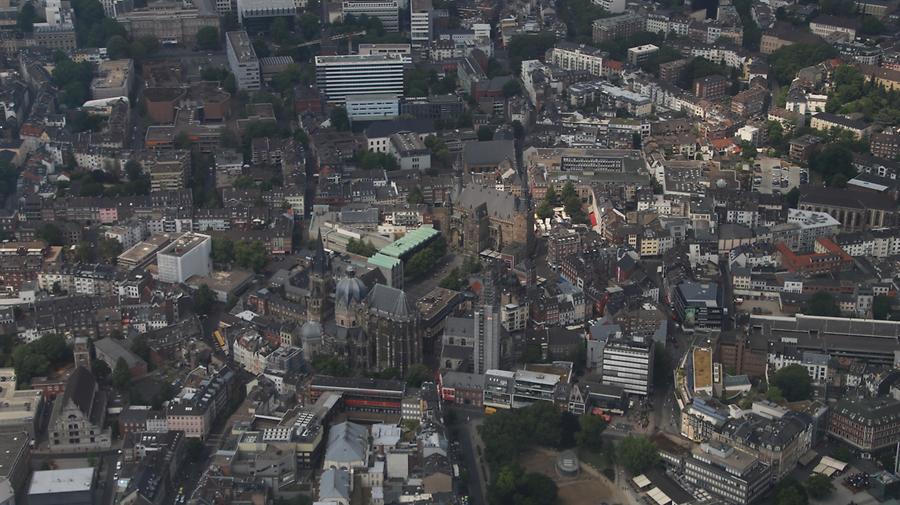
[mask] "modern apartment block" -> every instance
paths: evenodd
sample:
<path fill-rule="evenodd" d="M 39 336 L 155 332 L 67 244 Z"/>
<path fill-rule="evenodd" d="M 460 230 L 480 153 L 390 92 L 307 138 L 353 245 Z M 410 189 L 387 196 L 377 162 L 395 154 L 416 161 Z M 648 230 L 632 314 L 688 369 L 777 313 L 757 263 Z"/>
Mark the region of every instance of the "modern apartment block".
<path fill-rule="evenodd" d="M 340 55 L 336 56 L 317 56 L 315 60 L 316 66 L 316 79 L 318 90 L 326 96 L 329 103 L 343 104 L 348 96 L 366 94 L 392 94 L 398 96 L 403 96 L 404 65 L 412 60 L 407 57 L 396 55 Z"/>
<path fill-rule="evenodd" d="M 256 90 L 260 88 L 260 65 L 249 36 L 246 31 L 233 31 L 226 34 L 227 57 L 229 63 L 229 67 L 235 78 L 239 90 Z"/>
<path fill-rule="evenodd" d="M 705 443 L 700 445 L 685 462 L 685 477 L 688 482 L 707 491 L 720 499 L 725 503 L 736 505 L 747 505 L 758 499 L 771 486 L 771 469 L 750 453 L 718 443 Z"/>
<path fill-rule="evenodd" d="M 433 5 L 431 0 L 411 0 L 410 5 L 410 38 L 412 45 L 418 48 L 428 48 L 433 37 Z"/>
<path fill-rule="evenodd" d="M 603 384 L 613 385 L 622 387 L 626 393 L 641 396 L 648 396 L 652 390 L 652 381 L 654 350 L 652 340 L 641 336 L 627 336 L 617 333 L 607 340 L 603 350 L 602 364 L 600 368 Z"/>
<path fill-rule="evenodd" d="M 381 22 L 384 29 L 388 32 L 399 32 L 399 5 L 397 0 L 345 0 L 342 4 L 342 12 L 344 17 L 351 15 L 355 17 L 365 15 L 371 18 L 378 18 Z"/>
<path fill-rule="evenodd" d="M 552 402 L 557 386 L 561 379 L 559 375 L 528 370 L 507 371 L 494 369 L 485 371 L 484 377 L 483 406 L 505 409 L 526 407 L 538 401 Z"/>

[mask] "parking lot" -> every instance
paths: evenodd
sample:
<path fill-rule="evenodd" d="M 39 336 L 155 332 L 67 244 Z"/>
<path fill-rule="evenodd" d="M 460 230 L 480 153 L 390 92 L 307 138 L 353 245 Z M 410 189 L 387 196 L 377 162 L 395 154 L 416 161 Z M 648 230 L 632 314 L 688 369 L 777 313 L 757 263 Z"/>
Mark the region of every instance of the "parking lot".
<path fill-rule="evenodd" d="M 764 194 L 781 193 L 786 193 L 795 187 L 808 182 L 808 170 L 798 166 L 785 165 L 781 159 L 761 157 L 757 159 L 751 168 L 752 174 L 751 179 L 752 185 L 750 190 Z"/>

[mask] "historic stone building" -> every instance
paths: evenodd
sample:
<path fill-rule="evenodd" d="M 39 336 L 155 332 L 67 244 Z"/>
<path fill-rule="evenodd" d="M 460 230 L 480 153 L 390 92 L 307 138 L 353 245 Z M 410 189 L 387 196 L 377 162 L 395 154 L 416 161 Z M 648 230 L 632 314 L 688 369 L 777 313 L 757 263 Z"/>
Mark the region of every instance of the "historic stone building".
<path fill-rule="evenodd" d="M 507 192 L 471 184 L 455 189 L 447 206 L 448 218 L 444 224 L 450 246 L 471 255 L 477 255 L 486 249 L 492 249 L 507 252 L 521 252 L 523 257 L 532 247 L 533 233 L 529 233 L 533 226 L 533 218 L 528 197 L 520 198 Z"/>

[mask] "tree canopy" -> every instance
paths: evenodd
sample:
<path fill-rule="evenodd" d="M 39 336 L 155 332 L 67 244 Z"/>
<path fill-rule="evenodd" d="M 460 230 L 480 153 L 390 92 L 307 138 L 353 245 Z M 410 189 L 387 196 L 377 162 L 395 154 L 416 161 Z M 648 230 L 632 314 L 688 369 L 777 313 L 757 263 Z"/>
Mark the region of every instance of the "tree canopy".
<path fill-rule="evenodd" d="M 833 492 L 835 488 L 830 478 L 822 474 L 814 473 L 806 480 L 806 490 L 810 497 L 819 500 L 827 499 Z"/>
<path fill-rule="evenodd" d="M 772 53 L 769 57 L 769 63 L 775 78 L 783 87 L 790 84 L 800 69 L 817 64 L 836 55 L 836 50 L 829 44 L 823 42 L 814 44 L 800 43 L 783 47 Z"/>
<path fill-rule="evenodd" d="M 826 292 L 818 292 L 813 294 L 804 306 L 802 312 L 808 315 L 823 316 L 840 316 L 840 310 L 834 298 L 834 296 Z"/>
<path fill-rule="evenodd" d="M 220 44 L 219 30 L 212 26 L 203 26 L 197 32 L 196 37 L 197 45 L 200 49 L 207 50 L 215 50 L 219 48 Z"/>
<path fill-rule="evenodd" d="M 621 440 L 616 448 L 616 452 L 617 462 L 623 466 L 626 470 L 635 475 L 642 473 L 654 465 L 659 461 L 658 449 L 649 438 L 641 436 L 629 436 Z"/>
<path fill-rule="evenodd" d="M 799 364 L 792 364 L 779 369 L 773 376 L 771 383 L 779 389 L 787 401 L 797 401 L 810 399 L 812 392 L 812 382 L 806 368 Z"/>

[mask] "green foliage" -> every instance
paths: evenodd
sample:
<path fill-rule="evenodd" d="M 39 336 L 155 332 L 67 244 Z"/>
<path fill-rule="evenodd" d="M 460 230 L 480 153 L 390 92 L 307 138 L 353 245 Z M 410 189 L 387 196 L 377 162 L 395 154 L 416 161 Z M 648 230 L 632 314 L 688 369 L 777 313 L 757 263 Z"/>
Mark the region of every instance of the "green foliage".
<path fill-rule="evenodd" d="M 554 217 L 554 212 L 552 206 L 545 199 L 539 206 L 536 211 L 539 218 L 544 219 L 548 219 Z"/>
<path fill-rule="evenodd" d="M 316 356 L 312 361 L 312 366 L 315 371 L 321 374 L 339 377 L 345 377 L 350 376 L 351 372 L 347 365 L 334 356 Z"/>
<path fill-rule="evenodd" d="M 432 380 L 432 374 L 429 368 L 423 364 L 413 364 L 408 369 L 405 377 L 408 386 L 413 387 L 420 387 L 425 382 Z"/>
<path fill-rule="evenodd" d="M 801 484 L 792 478 L 788 477 L 780 481 L 775 488 L 775 505 L 808 505 L 809 501 L 804 488 Z"/>
<path fill-rule="evenodd" d="M 194 296 L 193 304 L 194 312 L 200 315 L 207 315 L 211 312 L 212 307 L 216 300 L 216 295 L 205 283 L 198 288 L 197 292 Z"/>
<path fill-rule="evenodd" d="M 778 370 L 773 377 L 771 383 L 780 390 L 786 400 L 791 402 L 811 399 L 812 393 L 812 383 L 808 373 L 805 367 L 799 364 L 792 364 Z"/>
<path fill-rule="evenodd" d="M 452 269 L 447 276 L 440 282 L 439 286 L 450 290 L 461 291 L 468 287 L 468 279 L 469 275 L 479 272 L 481 269 L 481 265 L 479 261 L 471 257 L 466 257 L 462 266 Z"/>
<path fill-rule="evenodd" d="M 91 64 L 87 62 L 75 63 L 69 58 L 65 57 L 57 60 L 51 75 L 53 84 L 62 91 L 61 100 L 64 104 L 70 107 L 80 107 L 90 96 L 90 85 L 93 75 L 93 70 Z"/>
<path fill-rule="evenodd" d="M 122 244 L 117 240 L 107 237 L 101 237 L 96 243 L 96 254 L 99 259 L 106 263 L 113 264 L 117 261 L 118 256 L 122 253 L 123 249 Z"/>
<path fill-rule="evenodd" d="M 231 75 L 230 71 L 227 68 L 223 67 L 208 66 L 203 68 L 200 73 L 201 78 L 205 81 L 211 81 L 218 82 L 222 81 L 230 75 Z"/>
<path fill-rule="evenodd" d="M 59 246 L 64 245 L 64 241 L 61 229 L 53 223 L 44 223 L 37 228 L 36 233 L 37 238 L 46 242 L 50 245 Z"/>
<path fill-rule="evenodd" d="M 120 392 L 126 391 L 131 381 L 131 373 L 128 364 L 124 358 L 119 358 L 117 361 L 111 377 L 113 386 Z"/>
<path fill-rule="evenodd" d="M 109 377 L 112 372 L 106 362 L 98 359 L 92 361 L 91 366 L 91 371 L 94 376 L 98 381 L 102 381 Z"/>
<path fill-rule="evenodd" d="M 331 109 L 330 116 L 331 126 L 339 131 L 350 131 L 350 123 L 346 108 L 337 106 Z"/>
<path fill-rule="evenodd" d="M 107 53 L 111 59 L 120 59 L 129 57 L 129 44 L 125 37 L 118 35 L 116 35 L 109 38 L 106 43 Z"/>
<path fill-rule="evenodd" d="M 879 35 L 885 32 L 886 29 L 883 23 L 876 17 L 870 15 L 866 15 L 861 18 L 860 33 L 866 35 Z"/>
<path fill-rule="evenodd" d="M 31 33 L 33 30 L 33 24 L 39 19 L 35 6 L 29 1 L 22 6 L 17 15 L 16 22 L 16 26 L 18 30 L 24 33 Z"/>
<path fill-rule="evenodd" d="M 572 182 L 568 180 L 561 192 L 561 197 L 565 211 L 573 224 L 586 224 L 589 222 L 587 214 L 584 212 L 581 199 L 578 195 Z M 549 201 L 548 197 L 555 196 L 555 193 L 551 194 L 548 187 L 548 193 L 545 197 L 545 201 Z"/>
<path fill-rule="evenodd" d="M 415 253 L 405 264 L 405 274 L 408 279 L 416 279 L 424 275 L 437 265 L 438 261 L 442 259 L 446 253 L 446 241 L 443 236 L 439 235 L 432 243 L 424 249 Z"/>
<path fill-rule="evenodd" d="M 822 500 L 828 498 L 833 492 L 835 488 L 830 478 L 822 474 L 814 473 L 806 480 L 806 490 L 809 496 L 817 500 Z"/>
<path fill-rule="evenodd" d="M 562 413 L 550 402 L 537 402 L 525 408 L 499 411 L 485 418 L 478 430 L 485 445 L 484 457 L 493 470 L 499 469 L 515 462 L 520 455 L 535 445 L 551 447 L 559 447 L 562 439 Z"/>
<path fill-rule="evenodd" d="M 561 21 L 565 23 L 567 27 L 567 39 L 579 43 L 588 44 L 592 43 L 593 22 L 597 19 L 611 16 L 610 14 L 601 7 L 595 4 L 590 0 L 561 0 L 557 2 L 556 7 Z"/>
<path fill-rule="evenodd" d="M 839 177 L 843 177 L 845 182 L 856 175 L 858 171 L 852 166 L 853 154 L 849 148 L 842 144 L 832 143 L 819 150 L 812 153 L 809 160 L 810 169 L 824 179 L 828 185 L 838 186 Z"/>
<path fill-rule="evenodd" d="M 734 5 L 742 21 L 743 31 L 742 44 L 744 48 L 753 51 L 758 51 L 762 34 L 761 30 L 753 18 L 751 10 L 752 0 L 735 0 Z"/>
<path fill-rule="evenodd" d="M 813 294 L 803 308 L 802 312 L 805 314 L 819 316 L 840 316 L 840 311 L 834 298 L 830 293 L 824 292 L 818 292 Z"/>
<path fill-rule="evenodd" d="M 227 238 L 214 237 L 212 240 L 211 254 L 214 264 L 223 266 L 227 266 L 234 261 L 234 242 Z"/>
<path fill-rule="evenodd" d="M 148 194 L 150 190 L 150 179 L 148 174 L 143 174 L 135 180 L 121 181 L 118 174 L 114 172 L 108 172 L 101 170 L 93 170 L 78 181 L 79 185 L 79 194 L 82 196 L 105 196 L 110 197 L 136 195 Z"/>
<path fill-rule="evenodd" d="M 393 171 L 399 169 L 399 164 L 395 156 L 389 153 L 384 153 L 366 150 L 359 153 L 356 156 L 359 167 L 364 170 L 380 170 Z"/>
<path fill-rule="evenodd" d="M 452 168 L 453 160 L 453 156 L 450 152 L 444 141 L 433 135 L 429 135 L 424 142 L 431 152 L 433 166 L 438 166 L 444 169 L 448 169 Z"/>
<path fill-rule="evenodd" d="M 769 64 L 776 81 L 783 86 L 789 85 L 800 69 L 817 64 L 836 55 L 836 50 L 831 46 L 823 42 L 822 43 L 810 44 L 801 43 L 783 47 L 777 50 L 769 56 Z"/>
<path fill-rule="evenodd" d="M 494 130 L 490 127 L 486 125 L 483 125 L 478 127 L 477 133 L 477 137 L 479 141 L 488 141 L 493 140 Z"/>
<path fill-rule="evenodd" d="M 508 46 L 508 55 L 511 66 L 515 75 L 519 73 L 522 61 L 537 59 L 542 59 L 547 51 L 554 46 L 557 40 L 555 34 L 547 32 L 542 32 L 537 34 L 518 35 L 514 35 L 511 39 Z"/>
<path fill-rule="evenodd" d="M 251 270 L 257 273 L 261 272 L 268 261 L 268 254 L 265 246 L 262 242 L 256 241 L 239 241 L 234 244 L 235 263 L 243 269 Z"/>
<path fill-rule="evenodd" d="M 771 402 L 778 404 L 784 402 L 784 396 L 780 388 L 771 384 L 766 391 L 766 399 Z"/>
<path fill-rule="evenodd" d="M 219 32 L 217 28 L 210 26 L 203 26 L 197 32 L 196 37 L 197 45 L 200 49 L 207 50 L 217 50 L 220 46 L 220 41 Z"/>
<path fill-rule="evenodd" d="M 793 187 L 785 196 L 785 200 L 788 207 L 796 209 L 799 203 L 799 199 L 801 195 L 801 193 L 798 187 Z"/>
<path fill-rule="evenodd" d="M 355 254 L 366 257 L 370 257 L 376 254 L 378 250 L 370 241 L 366 241 L 350 238 L 347 245 L 347 253 Z"/>
<path fill-rule="evenodd" d="M 592 415 L 583 415 L 578 418 L 580 428 L 575 437 L 578 447 L 597 452 L 603 450 L 603 443 L 602 434 L 608 425 L 601 417 Z"/>
<path fill-rule="evenodd" d="M 659 461 L 659 457 L 657 447 L 647 437 L 639 436 L 627 436 L 617 445 L 616 450 L 617 462 L 632 474 L 636 475 L 642 473 L 652 467 Z"/>
<path fill-rule="evenodd" d="M 195 463 L 201 462 L 206 451 L 204 442 L 200 439 L 194 438 L 189 438 L 185 444 L 185 454 L 188 461 Z"/>
<path fill-rule="evenodd" d="M 79 47 L 104 47 L 110 38 L 117 35 L 123 37 L 127 37 L 127 32 L 121 24 L 114 20 L 106 17 L 101 3 L 97 0 L 72 0 L 71 4 L 76 18 L 76 36 Z"/>
<path fill-rule="evenodd" d="M 430 95 L 453 93 L 456 89 L 456 79 L 455 75 L 448 75 L 441 77 L 434 69 L 422 64 L 418 64 L 407 72 L 404 81 L 405 95 L 413 97 L 422 97 Z"/>
<path fill-rule="evenodd" d="M 425 203 L 423 192 L 419 186 L 415 186 L 409 193 L 407 196 L 407 203 L 414 205 L 417 205 Z"/>
<path fill-rule="evenodd" d="M 504 84 L 502 90 L 505 97 L 508 98 L 519 95 L 523 92 L 520 84 L 518 80 L 514 79 Z"/>
<path fill-rule="evenodd" d="M 488 500 L 490 504 L 517 505 L 553 505 L 557 502 L 558 488 L 554 480 L 540 473 L 532 473 L 524 474 L 519 465 L 511 464 L 500 469 L 494 483 L 489 489 Z"/>
<path fill-rule="evenodd" d="M 24 382 L 30 381 L 32 377 L 45 375 L 53 367 L 59 366 L 70 359 L 70 355 L 63 336 L 54 334 L 48 334 L 30 343 L 18 346 L 13 349 L 12 356 L 18 380 Z"/>
<path fill-rule="evenodd" d="M 873 318 L 880 320 L 886 320 L 891 319 L 892 306 L 895 298 L 885 295 L 878 295 L 874 297 L 872 308 Z"/>
<path fill-rule="evenodd" d="M 861 113 L 866 120 L 885 125 L 892 125 L 900 122 L 900 91 L 894 90 L 888 90 L 867 79 L 857 68 L 843 65 L 834 70 L 833 87 L 826 105 L 826 112 L 847 114 L 854 113 Z"/>
<path fill-rule="evenodd" d="M 20 172 L 7 160 L 0 160 L 0 196 L 6 196 L 15 193 L 17 180 Z"/>

